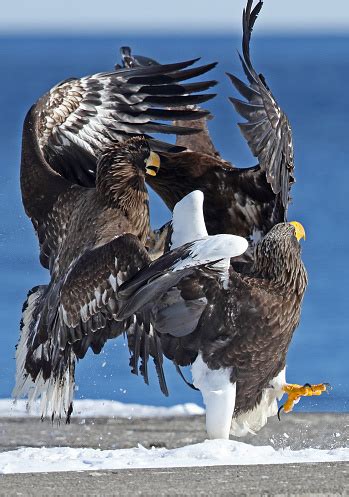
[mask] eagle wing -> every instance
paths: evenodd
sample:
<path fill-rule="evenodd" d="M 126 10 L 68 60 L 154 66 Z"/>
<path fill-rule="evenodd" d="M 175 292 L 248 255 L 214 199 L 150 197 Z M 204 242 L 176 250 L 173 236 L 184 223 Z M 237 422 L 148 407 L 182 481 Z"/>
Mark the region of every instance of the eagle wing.
<path fill-rule="evenodd" d="M 83 357 L 90 344 L 95 352 L 99 352 L 107 339 L 119 334 L 127 329 L 128 322 L 116 323 L 107 327 L 108 321 L 115 321 L 118 310 L 117 292 L 120 285 L 136 274 L 140 269 L 149 264 L 150 260 L 146 250 L 136 236 L 129 234 L 125 234 L 102 246 L 86 251 L 75 263 L 69 271 L 60 289 L 58 309 L 60 328 L 60 334 L 58 342 L 63 349 L 67 343 L 74 344 L 74 350 L 78 357 Z"/>
<path fill-rule="evenodd" d="M 47 94 L 40 106 L 40 144 L 46 159 L 63 176 L 83 186 L 90 186 L 94 184 L 96 158 L 104 147 L 116 141 L 122 141 L 128 137 L 141 134 L 155 133 L 178 134 L 192 132 L 190 128 L 163 124 L 157 120 L 190 119 L 200 118 L 208 112 L 199 110 L 175 109 L 179 106 L 200 103 L 210 99 L 213 95 L 195 93 L 211 86 L 215 82 L 208 82 L 185 85 L 180 82 L 202 74 L 211 69 L 215 64 L 186 69 L 197 61 L 191 60 L 186 62 L 148 67 L 124 68 L 111 72 L 101 73 L 79 79 L 71 79 L 58 85 Z M 161 148 L 161 143 L 155 142 L 154 149 Z"/>
<path fill-rule="evenodd" d="M 34 223 L 43 219 L 51 209 L 59 195 L 73 184 L 88 187 L 94 187 L 97 160 L 98 156 L 105 147 L 117 141 L 122 141 L 134 135 L 147 135 L 151 133 L 173 134 L 184 134 L 196 132 L 192 127 L 176 126 L 161 122 L 174 119 L 195 120 L 207 115 L 207 111 L 189 109 L 187 105 L 194 105 L 207 101 L 215 95 L 209 94 L 197 94 L 217 84 L 213 81 L 186 83 L 187 80 L 205 73 L 216 65 L 211 64 L 190 68 L 198 59 L 178 63 L 143 67 L 118 68 L 114 71 L 96 74 L 78 79 L 69 79 L 57 85 L 44 95 L 29 111 L 24 123 L 21 170 L 22 197 L 25 210 Z M 164 150 L 173 149 L 173 145 L 149 138 L 152 148 L 156 150 Z"/>
<path fill-rule="evenodd" d="M 288 119 L 277 103 L 262 74 L 258 75 L 251 63 L 249 45 L 254 24 L 264 2 L 260 0 L 252 11 L 253 0 L 248 0 L 246 8 L 243 12 L 243 38 L 242 45 L 243 55 L 240 59 L 249 84 L 247 85 L 235 76 L 231 74 L 227 74 L 234 86 L 248 102 L 233 98 L 229 98 L 236 110 L 247 122 L 239 124 L 239 128 L 246 139 L 253 155 L 258 158 L 261 170 L 266 173 L 266 178 L 276 196 L 280 194 L 283 208 L 287 210 L 290 186 L 294 181 L 293 171 L 294 167 L 292 133 Z"/>
<path fill-rule="evenodd" d="M 210 137 L 207 125 L 207 120 L 210 116 L 204 116 L 199 119 L 182 121 L 180 118 L 175 120 L 173 124 L 178 127 L 192 128 L 195 132 L 195 137 L 191 134 L 177 134 L 176 143 L 178 147 L 187 149 L 214 156 L 219 156 L 218 152 L 215 148 L 213 143 Z M 121 53 L 124 67 L 142 67 L 158 65 L 160 64 L 155 60 L 144 56 L 132 54 L 130 47 L 121 47 Z M 190 109 L 194 110 L 192 103 Z M 187 109 L 184 105 L 182 109 Z M 196 106 L 195 110 L 199 110 Z"/>
<path fill-rule="evenodd" d="M 249 82 L 249 86 L 233 75 L 228 75 L 236 88 L 247 101 L 231 98 L 236 110 L 249 121 L 239 125 L 250 146 L 252 153 L 259 159 L 259 165 L 248 168 L 236 168 L 216 154 L 208 133 L 205 118 L 200 120 L 203 129 L 202 133 L 187 137 L 178 137 L 178 143 L 185 144 L 192 151 L 184 151 L 178 154 L 163 153 L 161 170 L 155 178 L 147 178 L 147 182 L 161 197 L 170 209 L 189 192 L 199 188 L 204 194 L 204 211 L 208 234 L 225 233 L 234 233 L 248 238 L 252 246 L 276 224 L 285 220 L 289 198 L 290 187 L 294 181 L 293 150 L 291 129 L 287 118 L 278 105 L 266 83 L 263 76 L 256 73 L 250 60 L 249 47 L 251 32 L 263 2 L 259 2 L 252 11 L 253 0 L 248 0 L 243 16 L 243 57 L 241 61 Z M 251 258 L 253 249 L 245 256 Z M 176 121 L 177 125 L 183 123 Z"/>
<path fill-rule="evenodd" d="M 17 350 L 17 370 L 15 396 L 29 395 L 30 402 L 42 394 L 42 415 L 50 414 L 61 417 L 64 413 L 69 421 L 72 405 L 75 359 L 84 357 L 89 347 L 98 355 L 107 340 L 119 336 L 122 332 L 140 338 L 142 363 L 141 368 L 145 381 L 148 382 L 147 369 L 149 350 L 153 355 L 163 392 L 168 394 L 162 371 L 162 356 L 157 352 L 158 340 L 151 332 L 149 316 L 143 310 L 120 321 L 115 320 L 118 309 L 117 291 L 120 285 L 135 274 L 144 266 L 150 264 L 150 259 L 139 239 L 129 233 L 116 238 L 107 244 L 86 252 L 73 264 L 65 277 L 48 285 L 34 288 L 29 294 L 23 308 L 21 337 Z M 138 374 L 138 369 L 133 367 L 132 371 Z"/>
<path fill-rule="evenodd" d="M 142 347 L 142 352 L 138 354 L 136 361 L 131 361 L 132 371 L 138 375 L 138 359 L 142 357 L 141 372 L 148 383 L 147 365 L 149 353 L 153 355 L 163 392 L 168 394 L 162 371 L 162 356 L 157 353 L 158 339 L 152 334 L 149 315 L 144 309 L 123 319 L 117 318 L 119 303 L 117 293 L 120 286 L 151 262 L 147 252 L 136 236 L 128 234 L 116 238 L 107 244 L 84 253 L 74 264 L 63 281 L 49 285 L 46 289 L 44 297 L 36 312 L 36 319 L 32 321 L 24 364 L 26 374 L 30 373 L 34 381 L 42 373 L 45 379 L 58 374 L 66 369 L 66 363 L 72 352 L 79 358 L 83 358 L 90 346 L 95 354 L 99 354 L 106 341 L 123 333 L 130 334 L 130 344 L 134 336 Z M 49 336 L 46 330 L 50 330 Z"/>

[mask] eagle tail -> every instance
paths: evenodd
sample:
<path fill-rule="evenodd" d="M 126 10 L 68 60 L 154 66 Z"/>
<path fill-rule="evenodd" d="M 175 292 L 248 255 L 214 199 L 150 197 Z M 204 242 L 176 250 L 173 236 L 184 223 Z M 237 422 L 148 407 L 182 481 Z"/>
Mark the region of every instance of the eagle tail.
<path fill-rule="evenodd" d="M 163 369 L 163 353 L 160 340 L 153 328 L 150 322 L 150 317 L 148 311 L 145 311 L 133 316 L 133 325 L 127 330 L 128 346 L 131 353 L 130 364 L 132 373 L 138 375 L 139 371 L 145 383 L 149 385 L 148 368 L 148 363 L 150 355 L 153 359 L 161 391 L 167 397 L 169 394 Z M 139 361 L 141 358 L 141 363 L 139 366 Z"/>
<path fill-rule="evenodd" d="M 153 333 L 152 338 L 152 343 L 154 348 L 153 357 L 154 362 L 156 370 L 161 391 L 165 396 L 169 395 L 168 389 L 166 383 L 165 377 L 163 369 L 163 355 L 160 338 L 157 333 Z"/>
<path fill-rule="evenodd" d="M 16 348 L 16 384 L 12 394 L 15 399 L 28 396 L 28 410 L 32 407 L 36 400 L 40 398 L 40 410 L 42 418 L 50 415 L 52 419 L 56 418 L 60 419 L 65 418 L 68 423 L 72 412 L 72 403 L 74 387 L 75 356 L 70 346 L 62 350 L 55 346 L 49 336 L 42 340 L 42 316 L 44 309 L 43 303 L 48 289 L 48 285 L 42 285 L 33 288 L 28 294 L 27 299 L 23 305 L 20 329 L 20 338 Z M 54 326 L 59 326 L 59 320 L 55 319 L 53 325 L 53 332 L 50 336 L 55 336 Z"/>

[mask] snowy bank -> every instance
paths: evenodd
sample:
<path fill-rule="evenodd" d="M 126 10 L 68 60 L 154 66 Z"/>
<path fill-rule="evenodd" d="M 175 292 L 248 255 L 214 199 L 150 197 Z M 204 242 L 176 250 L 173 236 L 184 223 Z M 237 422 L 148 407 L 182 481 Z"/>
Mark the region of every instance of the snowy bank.
<path fill-rule="evenodd" d="M 282 449 L 276 450 L 270 446 L 253 446 L 241 442 L 222 440 L 212 440 L 197 444 L 175 449 L 155 448 L 147 449 L 140 445 L 136 448 L 112 450 L 88 449 L 81 449 L 65 447 L 55 448 L 22 448 L 12 451 L 0 453 L 0 473 L 56 472 L 69 471 L 118 469 L 184 467 L 199 466 L 238 465 L 274 464 L 305 463 L 345 461 L 349 461 L 349 448 L 344 448 L 327 450 L 313 449 L 306 449 L 295 451 L 288 449 Z"/>
<path fill-rule="evenodd" d="M 74 401 L 74 408 L 73 417 L 85 418 L 94 417 L 119 417 L 123 418 L 160 417 L 170 417 L 196 415 L 201 415 L 205 413 L 204 409 L 197 405 L 192 403 L 181 404 L 168 407 L 161 407 L 122 403 L 120 402 L 108 400 L 93 400 L 86 399 Z M 39 401 L 29 413 L 27 410 L 27 404 L 25 400 L 19 400 L 15 402 L 11 399 L 0 399 L 0 417 L 13 417 L 40 416 L 40 406 Z"/>

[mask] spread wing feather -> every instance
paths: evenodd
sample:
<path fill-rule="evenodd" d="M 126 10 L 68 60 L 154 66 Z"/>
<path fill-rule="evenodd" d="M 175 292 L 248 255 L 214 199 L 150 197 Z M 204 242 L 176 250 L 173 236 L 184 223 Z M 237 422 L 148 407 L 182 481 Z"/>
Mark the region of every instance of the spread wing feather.
<path fill-rule="evenodd" d="M 208 113 L 195 108 L 190 109 L 186 106 L 200 104 L 215 96 L 211 94 L 198 94 L 215 85 L 216 81 L 210 81 L 180 84 L 180 82 L 203 74 L 213 68 L 215 63 L 187 69 L 199 59 L 184 62 L 148 67 L 118 67 L 115 71 L 97 74 L 79 79 L 71 78 L 57 85 L 42 97 L 29 111 L 24 122 L 21 170 L 21 185 L 24 208 L 36 227 L 44 220 L 59 196 L 73 184 L 88 187 L 94 187 L 97 158 L 105 147 L 116 141 L 122 141 L 134 135 L 146 135 L 150 133 L 173 134 L 190 134 L 198 131 L 191 126 L 166 124 L 160 121 L 179 119 L 183 121 L 200 119 Z M 149 138 L 153 148 L 160 151 L 179 150 L 174 146 L 162 141 Z"/>
<path fill-rule="evenodd" d="M 109 243 L 86 252 L 80 257 L 69 272 L 60 290 L 59 307 L 60 322 L 66 330 L 66 340 L 73 344 L 75 336 L 97 331 L 105 327 L 106 321 L 115 319 L 118 308 L 116 293 L 120 285 L 138 272 L 141 268 L 149 263 L 150 259 L 144 247 L 135 235 L 127 234 L 115 239 Z M 62 347 L 66 343 L 61 343 Z"/>
<path fill-rule="evenodd" d="M 149 313 L 143 310 L 117 322 L 116 317 L 119 308 L 117 294 L 119 286 L 133 276 L 144 266 L 150 264 L 150 258 L 138 238 L 130 234 L 126 234 L 117 238 L 108 244 L 87 252 L 76 261 L 64 281 L 45 287 L 35 313 L 35 318 L 31 324 L 31 334 L 29 338 L 24 362 L 26 375 L 30 374 L 34 382 L 40 373 L 48 379 L 53 371 L 55 375 L 67 367 L 67 360 L 72 354 L 82 359 L 90 346 L 97 355 L 107 340 L 118 336 L 125 332 L 128 336 L 130 349 L 133 354 L 130 362 L 133 372 L 137 374 L 139 369 L 147 383 L 148 379 L 147 361 L 152 354 L 162 390 L 167 395 L 168 393 L 162 370 L 162 360 L 158 340 L 152 332 Z M 133 343 L 138 344 L 139 353 L 134 351 Z M 139 356 L 142 361 L 138 369 Z"/>
<path fill-rule="evenodd" d="M 247 102 L 234 98 L 229 98 L 236 110 L 248 122 L 239 124 L 242 133 L 246 139 L 254 156 L 258 158 L 261 169 L 265 172 L 267 180 L 275 194 L 280 194 L 283 206 L 286 211 L 289 200 L 289 193 L 290 187 L 294 180 L 293 172 L 294 168 L 292 136 L 290 125 L 286 116 L 278 105 L 265 81 L 263 75 L 258 75 L 252 65 L 250 57 L 249 45 L 254 24 L 263 4 L 261 0 L 257 4 L 252 11 L 253 0 L 249 0 L 243 12 L 243 38 L 242 45 L 243 55 L 240 59 L 246 76 L 249 82 L 249 86 L 232 74 L 228 74 L 231 81 L 239 93 L 246 98 Z"/>
<path fill-rule="evenodd" d="M 135 374 L 140 373 L 148 384 L 148 362 L 150 354 L 153 358 L 161 389 L 164 394 L 168 396 L 168 392 L 162 368 L 162 355 L 158 340 L 151 327 L 149 313 L 143 310 L 124 319 L 116 321 L 119 308 L 119 302 L 117 294 L 119 286 L 138 273 L 142 268 L 150 263 L 150 258 L 138 238 L 129 234 L 117 238 L 106 245 L 84 254 L 75 265 L 73 269 L 69 274 L 60 292 L 60 305 L 59 310 L 62 328 L 66 330 L 65 337 L 68 343 L 73 343 L 73 349 L 78 358 L 83 357 L 89 345 L 95 353 L 99 353 L 106 341 L 123 333 L 127 334 L 129 346 L 132 356 L 130 360 L 131 371 Z M 141 357 L 140 367 L 138 364 Z"/>
<path fill-rule="evenodd" d="M 96 159 L 103 147 L 113 141 L 122 141 L 131 135 L 154 133 L 179 134 L 196 132 L 189 128 L 156 123 L 156 119 L 167 120 L 179 119 L 186 120 L 198 119 L 209 113 L 195 109 L 172 109 L 184 105 L 194 105 L 207 101 L 215 95 L 209 94 L 194 95 L 216 84 L 212 81 L 181 86 L 180 82 L 203 74 L 213 68 L 215 64 L 209 64 L 193 68 L 185 69 L 199 60 L 195 59 L 179 63 L 146 67 L 120 68 L 113 72 L 101 73 L 79 79 L 70 79 L 56 86 L 39 101 L 37 105 L 39 142 L 43 155 L 52 168 L 66 178 L 83 186 L 92 186 L 94 182 Z"/>

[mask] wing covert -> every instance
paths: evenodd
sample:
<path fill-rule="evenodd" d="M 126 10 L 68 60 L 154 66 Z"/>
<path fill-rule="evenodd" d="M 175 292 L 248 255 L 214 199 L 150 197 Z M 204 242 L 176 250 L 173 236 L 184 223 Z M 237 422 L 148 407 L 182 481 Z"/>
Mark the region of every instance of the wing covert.
<path fill-rule="evenodd" d="M 66 277 L 60 292 L 60 306 L 59 310 L 62 322 L 70 329 L 82 326 L 84 328 L 88 325 L 93 332 L 103 327 L 105 323 L 99 324 L 95 317 L 101 314 L 107 319 L 111 320 L 116 316 L 118 305 L 116 294 L 120 285 L 136 274 L 151 262 L 147 252 L 137 237 L 128 233 L 116 238 L 107 244 L 86 252 L 80 257 Z"/>

